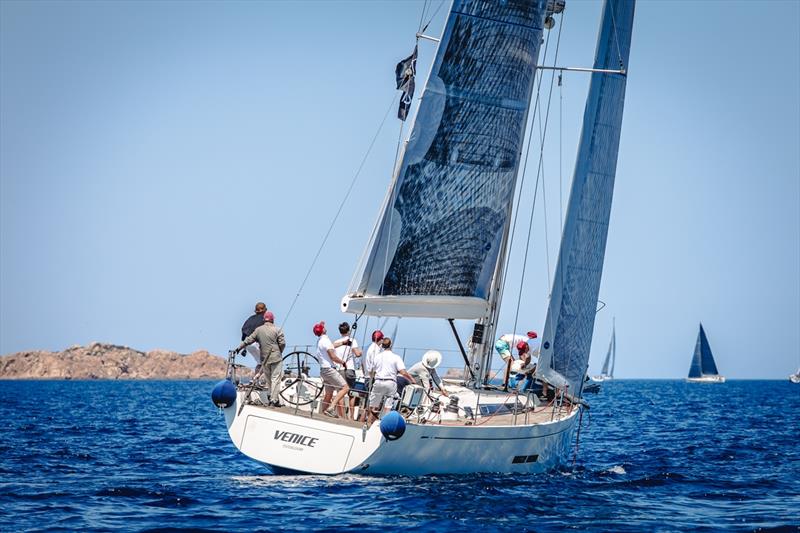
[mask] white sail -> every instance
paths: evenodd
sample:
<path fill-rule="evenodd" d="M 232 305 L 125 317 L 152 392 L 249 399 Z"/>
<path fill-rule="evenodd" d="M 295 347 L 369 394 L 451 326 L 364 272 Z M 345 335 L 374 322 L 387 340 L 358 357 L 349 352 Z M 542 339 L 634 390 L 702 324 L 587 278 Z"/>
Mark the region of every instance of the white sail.
<path fill-rule="evenodd" d="M 544 330 L 538 374 L 551 382 L 559 375 L 568 385 L 570 393 L 580 396 L 587 369 L 605 250 L 617 161 L 626 84 L 626 75 L 593 72 L 585 110 L 583 128 L 549 307 Z M 608 0 L 605 4 L 594 65 L 596 69 L 627 69 L 635 4 L 628 0 Z"/>

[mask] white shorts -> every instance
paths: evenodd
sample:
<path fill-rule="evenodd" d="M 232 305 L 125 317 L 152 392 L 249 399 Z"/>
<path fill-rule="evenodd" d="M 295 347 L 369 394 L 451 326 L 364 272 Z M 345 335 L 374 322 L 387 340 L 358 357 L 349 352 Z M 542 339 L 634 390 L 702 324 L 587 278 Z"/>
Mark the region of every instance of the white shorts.
<path fill-rule="evenodd" d="M 339 372 L 339 371 L 333 368 L 320 368 L 320 374 L 326 391 L 331 390 L 344 388 L 347 384 L 345 380 Z"/>
<path fill-rule="evenodd" d="M 383 407 L 383 403 L 386 398 L 392 398 L 396 394 L 397 388 L 397 382 L 394 380 L 380 380 L 376 379 L 373 384 L 372 390 L 369 397 L 369 407 L 375 409 L 380 409 Z"/>

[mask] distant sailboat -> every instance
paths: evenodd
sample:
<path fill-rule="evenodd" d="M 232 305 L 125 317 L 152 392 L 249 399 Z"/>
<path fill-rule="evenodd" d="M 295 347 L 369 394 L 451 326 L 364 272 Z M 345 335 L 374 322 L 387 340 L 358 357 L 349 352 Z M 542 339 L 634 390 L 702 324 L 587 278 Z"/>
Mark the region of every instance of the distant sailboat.
<path fill-rule="evenodd" d="M 793 374 L 790 375 L 789 378 L 791 382 L 796 384 L 800 383 L 800 368 L 798 368 L 797 372 Z"/>
<path fill-rule="evenodd" d="M 600 382 L 613 379 L 614 373 L 616 348 L 615 335 L 615 323 L 612 327 L 612 334 L 607 353 L 600 374 L 592 377 L 593 381 Z"/>
<path fill-rule="evenodd" d="M 719 375 L 708 341 L 702 324 L 700 324 L 695 350 L 687 380 L 689 382 L 718 383 L 726 382 L 724 376 Z"/>

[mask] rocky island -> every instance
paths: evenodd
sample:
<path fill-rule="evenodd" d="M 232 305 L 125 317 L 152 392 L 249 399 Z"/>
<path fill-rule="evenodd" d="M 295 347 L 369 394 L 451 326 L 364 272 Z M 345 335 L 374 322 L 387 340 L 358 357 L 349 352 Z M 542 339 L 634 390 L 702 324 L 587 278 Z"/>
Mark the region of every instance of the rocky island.
<path fill-rule="evenodd" d="M 190 354 L 183 354 L 164 350 L 140 351 L 124 346 L 95 342 L 85 347 L 76 345 L 61 352 L 35 351 L 21 352 L 0 357 L 0 379 L 43 379 L 82 380 L 87 379 L 120 380 L 193 379 L 221 379 L 225 377 L 226 362 L 223 358 L 205 351 L 196 351 Z"/>

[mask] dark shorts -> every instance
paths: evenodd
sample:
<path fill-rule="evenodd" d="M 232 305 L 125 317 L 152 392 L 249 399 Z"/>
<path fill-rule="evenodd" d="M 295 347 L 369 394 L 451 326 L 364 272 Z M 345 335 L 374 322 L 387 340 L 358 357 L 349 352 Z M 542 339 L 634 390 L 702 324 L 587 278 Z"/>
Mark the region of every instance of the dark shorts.
<path fill-rule="evenodd" d="M 350 388 L 353 389 L 355 386 L 356 381 L 355 372 L 353 371 L 348 372 L 347 370 L 338 370 L 342 377 Z"/>

